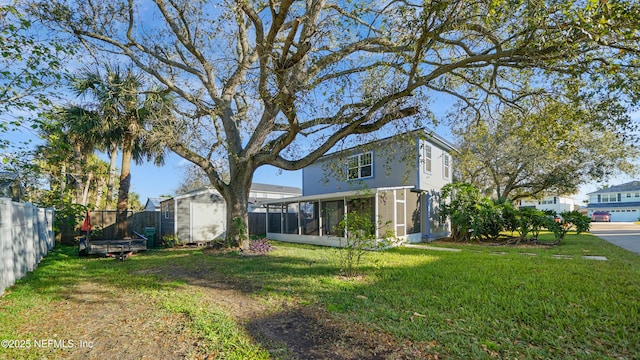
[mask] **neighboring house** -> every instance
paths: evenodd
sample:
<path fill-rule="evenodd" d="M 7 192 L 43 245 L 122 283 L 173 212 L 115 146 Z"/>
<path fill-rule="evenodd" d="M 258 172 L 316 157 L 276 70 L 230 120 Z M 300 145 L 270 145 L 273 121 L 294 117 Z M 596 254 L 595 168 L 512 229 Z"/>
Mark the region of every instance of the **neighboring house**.
<path fill-rule="evenodd" d="M 167 235 L 174 236 L 182 243 L 193 243 L 204 242 L 224 237 L 226 233 L 226 205 L 224 200 L 217 190 L 210 188 L 202 188 L 185 194 L 161 200 L 159 206 L 161 212 L 161 237 Z M 290 196 L 301 196 L 301 188 L 255 183 L 251 185 L 249 204 L 249 212 L 257 213 L 266 211 L 261 202 L 271 199 L 281 199 Z M 264 216 L 262 216 L 262 227 L 264 230 Z M 250 227 L 254 224 L 250 222 Z"/>
<path fill-rule="evenodd" d="M 15 202 L 21 201 L 24 194 L 24 190 L 19 177 L 17 174 L 9 172 L 0 172 L 0 197 L 10 198 Z"/>
<path fill-rule="evenodd" d="M 161 202 L 170 198 L 166 197 L 159 197 L 157 198 L 148 198 L 146 203 L 144 207 L 144 211 L 151 211 L 149 212 L 157 211 L 161 211 Z"/>
<path fill-rule="evenodd" d="M 577 209 L 575 202 L 572 198 L 564 196 L 549 196 L 538 200 L 524 199 L 520 201 L 519 206 L 522 207 L 531 207 L 535 208 L 539 210 L 552 210 L 559 214 L 559 213 L 567 211 L 572 211 Z"/>
<path fill-rule="evenodd" d="M 281 200 L 266 201 L 268 216 L 267 238 L 276 240 L 324 245 L 339 246 L 342 234 L 336 234 L 335 227 L 346 213 L 356 210 L 370 210 L 374 221 L 378 224 L 375 235 L 380 239 L 391 233 L 405 241 L 416 242 L 444 237 L 450 235 L 448 222 L 442 220 L 439 211 L 439 190 L 452 181 L 452 166 L 451 153 L 456 151 L 450 143 L 433 133 L 422 129 L 408 133 L 387 138 L 356 147 L 325 155 L 313 164 L 303 169 L 303 196 Z"/>
<path fill-rule="evenodd" d="M 302 195 L 302 190 L 297 187 L 256 183 L 252 183 L 249 198 L 249 212 L 266 212 L 266 207 L 262 204 L 266 201 L 291 197 L 300 196 Z"/>
<path fill-rule="evenodd" d="M 610 213 L 612 222 L 626 222 L 637 221 L 640 216 L 640 181 L 633 181 L 624 184 L 603 189 L 589 193 L 589 201 L 587 207 L 589 217 L 596 211 L 607 211 Z"/>

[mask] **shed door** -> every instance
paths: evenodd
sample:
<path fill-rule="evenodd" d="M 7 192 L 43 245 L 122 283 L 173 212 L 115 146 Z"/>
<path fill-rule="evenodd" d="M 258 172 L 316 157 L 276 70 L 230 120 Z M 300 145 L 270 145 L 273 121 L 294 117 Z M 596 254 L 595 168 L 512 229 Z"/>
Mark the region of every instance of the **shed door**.
<path fill-rule="evenodd" d="M 216 203 L 192 203 L 190 205 L 190 242 L 205 241 L 210 241 L 216 238 L 224 235 L 225 229 L 225 217 L 224 204 Z"/>

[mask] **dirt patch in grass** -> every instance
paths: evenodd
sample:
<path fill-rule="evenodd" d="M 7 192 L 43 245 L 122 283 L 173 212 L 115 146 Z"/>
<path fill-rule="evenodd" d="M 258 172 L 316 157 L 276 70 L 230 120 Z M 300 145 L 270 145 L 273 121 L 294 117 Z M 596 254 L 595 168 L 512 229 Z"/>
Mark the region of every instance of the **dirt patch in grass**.
<path fill-rule="evenodd" d="M 98 359 L 180 359 L 198 356 L 201 352 L 198 347 L 198 338 L 188 329 L 186 316 L 158 310 L 154 301 L 130 290 L 114 289 L 105 285 L 89 282 L 81 282 L 75 286 L 68 288 L 63 300 L 51 302 L 47 308 L 34 310 L 42 314 L 31 314 L 42 320 L 31 323 L 18 331 L 28 335 L 30 339 L 54 340 L 59 342 L 48 342 L 44 348 L 32 347 L 33 355 L 39 358 Z"/>
<path fill-rule="evenodd" d="M 62 291 L 62 298 L 23 311 L 21 316 L 31 319 L 40 319 L 20 326 L 15 333 L 16 339 L 52 339 L 58 343 L 49 343 L 47 348 L 11 349 L 6 355 L 10 358 L 122 359 L 210 359 L 225 358 L 219 354 L 212 354 L 210 346 L 192 327 L 188 315 L 172 312 L 163 307 L 162 300 L 131 287 L 119 288 L 106 282 L 90 280 L 78 282 Z M 179 287 L 174 291 L 200 295 L 196 297 L 204 305 L 209 304 L 221 308 L 243 328 L 253 341 L 268 351 L 274 359 L 435 359 L 427 350 L 409 342 L 399 342 L 385 332 L 360 324 L 354 324 L 314 305 L 303 306 L 270 299 L 257 300 L 252 294 L 260 289 L 234 280 L 211 269 L 196 269 L 176 266 L 140 270 L 132 276 L 155 275 L 160 282 L 181 281 L 187 284 Z"/>
<path fill-rule="evenodd" d="M 414 359 L 436 359 L 437 357 L 427 354 L 426 350 L 408 342 L 400 343 L 384 332 L 367 329 L 363 325 L 352 324 L 340 319 L 313 305 L 303 306 L 280 304 L 267 304 L 251 297 L 251 292 L 258 290 L 244 284 L 239 284 L 213 271 L 198 271 L 182 268 L 171 268 L 169 277 L 174 280 L 181 279 L 203 294 L 203 300 L 214 302 L 228 311 L 246 330 L 252 338 L 270 352 L 274 358 L 283 359 Z"/>

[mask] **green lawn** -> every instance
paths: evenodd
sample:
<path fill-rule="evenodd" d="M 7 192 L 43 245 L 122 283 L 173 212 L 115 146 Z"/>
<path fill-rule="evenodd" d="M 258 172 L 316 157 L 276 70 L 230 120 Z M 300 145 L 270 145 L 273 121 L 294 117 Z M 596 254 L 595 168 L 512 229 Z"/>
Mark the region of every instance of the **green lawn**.
<path fill-rule="evenodd" d="M 404 248 L 369 254 L 359 279 L 346 279 L 338 275 L 340 269 L 335 249 L 275 242 L 277 249 L 266 256 L 246 257 L 232 253 L 213 255 L 198 250 L 176 251 L 151 251 L 114 266 L 115 260 L 99 259 L 77 259 L 72 248 L 60 248 L 47 258 L 34 273 L 22 280 L 0 300 L 0 339 L 24 336 L 17 329 L 41 315 L 36 309 L 61 298 L 64 290 L 80 282 L 97 278 L 124 291 L 143 293 L 164 311 L 187 314 L 194 331 L 208 340 L 206 346 L 227 358 L 266 358 L 269 354 L 248 338 L 244 329 L 218 308 L 204 308 L 189 306 L 200 295 L 181 292 L 185 281 L 159 281 L 154 273 L 159 269 L 177 269 L 202 272 L 216 272 L 230 281 L 252 291 L 253 297 L 267 304 L 292 303 L 324 308 L 343 321 L 358 323 L 374 332 L 384 331 L 401 341 L 409 341 L 445 358 L 590 358 L 640 358 L 640 257 L 602 241 L 588 234 L 569 236 L 560 246 L 552 248 L 504 248 L 484 246 L 446 245 L 463 249 L 456 253 Z M 584 260 L 581 255 L 605 255 L 609 261 Z M 569 258 L 553 258 L 559 254 Z"/>

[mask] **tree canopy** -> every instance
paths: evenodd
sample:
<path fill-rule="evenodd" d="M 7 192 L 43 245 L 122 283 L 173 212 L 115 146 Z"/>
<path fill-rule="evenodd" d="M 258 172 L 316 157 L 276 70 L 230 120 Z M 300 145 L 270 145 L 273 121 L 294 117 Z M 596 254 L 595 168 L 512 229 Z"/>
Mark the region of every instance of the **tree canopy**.
<path fill-rule="evenodd" d="M 486 194 L 498 199 L 513 201 L 522 198 L 536 198 L 551 194 L 572 194 L 577 192 L 579 186 L 591 181 L 605 179 L 619 172 L 635 173 L 634 161 L 639 159 L 637 125 L 630 119 L 626 108 L 617 102 L 608 99 L 593 103 L 568 103 L 550 99 L 540 102 L 528 102 L 519 109 L 508 108 L 498 111 L 494 117 L 470 124 L 464 119 L 459 126 L 455 126 L 459 149 L 456 167 L 460 180 L 472 183 Z"/>
<path fill-rule="evenodd" d="M 124 57 L 177 97 L 177 119 L 170 120 L 163 140 L 178 154 L 201 168 L 227 201 L 228 238 L 237 239 L 234 219 L 246 220 L 247 195 L 255 168 L 267 164 L 288 170 L 304 168 L 351 135 L 373 133 L 401 119 L 418 126 L 430 119 L 429 94 L 434 91 L 455 98 L 465 109 L 474 109 L 479 115 L 488 98 L 514 105 L 529 95 L 560 87 L 580 89 L 583 95 L 608 91 L 636 101 L 640 12 L 635 1 L 523 1 L 486 0 L 471 2 L 464 0 L 422 2 L 400 1 L 251 1 L 157 0 L 146 2 L 107 0 L 99 2 L 73 1 L 37 1 L 31 8 L 53 27 L 77 37 L 90 51 Z"/>
<path fill-rule="evenodd" d="M 62 64 L 62 59 L 73 53 L 74 46 L 63 47 L 60 41 L 52 37 L 47 37 L 35 31 L 32 21 L 25 13 L 16 6 L 11 4 L 0 4 L 0 115 L 4 115 L 0 122 L 0 133 L 14 130 L 22 125 L 21 118 L 11 113 L 16 110 L 27 111 L 50 105 L 57 86 L 64 77 L 64 70 Z M 10 145 L 8 139 L 0 139 L 0 150 Z"/>

